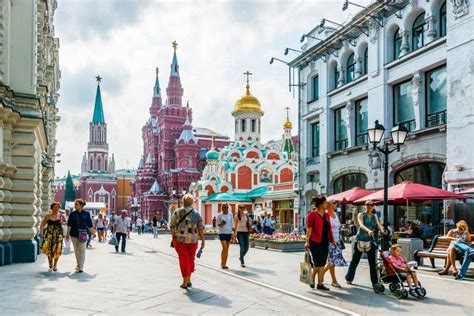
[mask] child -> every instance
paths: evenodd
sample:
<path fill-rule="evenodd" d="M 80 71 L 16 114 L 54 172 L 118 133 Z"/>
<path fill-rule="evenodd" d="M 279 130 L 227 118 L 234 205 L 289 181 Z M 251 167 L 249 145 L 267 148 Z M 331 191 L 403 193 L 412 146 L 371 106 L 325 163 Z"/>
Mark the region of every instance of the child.
<path fill-rule="evenodd" d="M 420 286 L 418 278 L 416 272 L 408 267 L 404 258 L 400 256 L 401 248 L 398 244 L 391 245 L 391 255 L 387 258 L 390 263 L 395 270 L 401 275 L 401 278 L 406 278 L 407 282 L 409 286 L 409 293 L 413 296 L 417 296 L 421 295 L 420 292 Z"/>

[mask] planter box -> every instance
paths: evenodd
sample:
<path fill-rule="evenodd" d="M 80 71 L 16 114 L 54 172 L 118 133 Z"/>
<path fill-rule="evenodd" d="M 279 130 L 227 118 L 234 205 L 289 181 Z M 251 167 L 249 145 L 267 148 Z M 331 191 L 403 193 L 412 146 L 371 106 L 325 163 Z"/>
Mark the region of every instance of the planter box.
<path fill-rule="evenodd" d="M 268 247 L 268 241 L 263 239 L 254 239 L 255 246 L 256 248 L 260 248 L 267 249 Z"/>
<path fill-rule="evenodd" d="M 158 235 L 166 235 L 170 234 L 170 230 L 158 230 Z"/>
<path fill-rule="evenodd" d="M 286 252 L 303 252 L 305 249 L 305 241 L 297 242 L 283 242 L 267 241 L 267 245 L 268 249 L 277 250 L 277 251 Z"/>
<path fill-rule="evenodd" d="M 255 248 L 255 239 L 250 239 L 249 242 L 249 244 L 251 248 Z"/>
<path fill-rule="evenodd" d="M 206 234 L 204 234 L 205 240 L 218 240 L 219 238 L 219 234 L 215 233 L 217 234 L 204 233 Z"/>

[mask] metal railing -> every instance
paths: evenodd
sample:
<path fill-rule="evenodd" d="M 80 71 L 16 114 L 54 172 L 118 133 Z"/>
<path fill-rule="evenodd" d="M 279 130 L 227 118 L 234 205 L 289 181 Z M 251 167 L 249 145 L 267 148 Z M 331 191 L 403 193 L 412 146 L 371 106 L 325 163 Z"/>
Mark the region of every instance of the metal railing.
<path fill-rule="evenodd" d="M 415 131 L 416 127 L 416 122 L 414 118 L 413 120 L 397 123 L 394 124 L 397 125 L 405 127 L 409 132 L 411 132 Z"/>
<path fill-rule="evenodd" d="M 428 128 L 446 124 L 446 110 L 442 110 L 444 111 L 441 111 L 433 113 L 427 115 L 426 122 Z"/>
<path fill-rule="evenodd" d="M 346 149 L 348 146 L 348 139 L 345 139 L 337 141 L 335 143 L 335 150 L 338 151 Z"/>
<path fill-rule="evenodd" d="M 356 136 L 356 146 L 363 145 L 368 143 L 368 135 L 366 132 L 365 134 L 361 134 Z"/>

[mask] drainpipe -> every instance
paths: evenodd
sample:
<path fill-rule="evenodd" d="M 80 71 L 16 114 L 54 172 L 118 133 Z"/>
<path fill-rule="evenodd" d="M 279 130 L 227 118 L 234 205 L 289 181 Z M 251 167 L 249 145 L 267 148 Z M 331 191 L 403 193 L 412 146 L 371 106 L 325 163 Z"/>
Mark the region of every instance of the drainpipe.
<path fill-rule="evenodd" d="M 301 91 L 300 82 L 301 70 L 298 66 L 298 85 L 296 86 L 298 90 L 298 103 L 297 101 L 298 107 L 298 148 L 297 152 L 298 158 L 298 186 L 299 204 L 298 208 L 299 212 L 298 217 L 298 230 L 300 233 L 303 232 L 303 226 L 305 215 L 305 211 L 301 208 L 303 200 L 305 202 L 302 197 L 303 190 L 302 169 L 302 161 L 303 161 L 301 153 L 302 151 L 301 146 L 302 148 L 302 143 L 301 138 L 302 134 L 301 111 Z M 306 204 L 303 206 L 306 207 Z"/>

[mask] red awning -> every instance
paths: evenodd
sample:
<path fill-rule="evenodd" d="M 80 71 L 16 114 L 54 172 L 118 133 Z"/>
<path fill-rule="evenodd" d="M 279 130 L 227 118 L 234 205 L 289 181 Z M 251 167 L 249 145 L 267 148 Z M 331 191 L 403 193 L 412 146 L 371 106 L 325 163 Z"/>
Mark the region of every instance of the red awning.
<path fill-rule="evenodd" d="M 461 194 L 474 194 L 474 188 L 471 188 L 471 189 L 461 192 Z"/>
<path fill-rule="evenodd" d="M 457 199 L 469 199 L 470 197 L 452 192 L 425 185 L 415 183 L 408 181 L 406 181 L 388 188 L 388 204 L 399 205 L 416 204 L 432 200 Z M 384 196 L 384 191 L 380 190 L 355 201 L 354 204 L 364 204 L 366 200 L 371 200 L 377 203 L 383 202 Z"/>
<path fill-rule="evenodd" d="M 364 197 L 373 193 L 373 192 L 359 187 L 355 187 L 353 188 L 340 193 L 338 193 L 328 197 L 327 200 L 334 200 L 339 204 L 352 204 L 354 201 Z"/>

